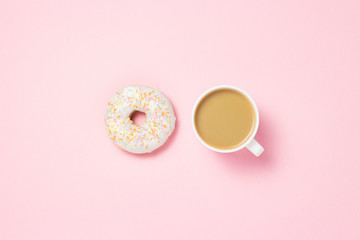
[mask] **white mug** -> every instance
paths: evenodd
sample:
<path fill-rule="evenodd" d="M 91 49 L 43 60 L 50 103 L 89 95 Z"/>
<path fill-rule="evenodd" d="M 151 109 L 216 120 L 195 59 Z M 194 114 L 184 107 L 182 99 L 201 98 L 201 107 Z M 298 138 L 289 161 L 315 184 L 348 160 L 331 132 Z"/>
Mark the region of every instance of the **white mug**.
<path fill-rule="evenodd" d="M 264 150 L 264 149 L 254 138 L 257 132 L 259 124 L 259 115 L 257 107 L 255 103 L 251 97 L 244 91 L 236 87 L 227 85 L 220 85 L 207 90 L 199 97 L 194 106 L 192 114 L 192 121 L 193 129 L 196 135 L 200 142 L 206 146 L 208 148 L 214 151 L 222 153 L 229 153 L 233 152 L 238 151 L 245 147 L 249 150 L 256 156 L 258 157 Z M 211 92 L 215 91 L 216 90 L 220 90 L 222 89 L 229 89 L 234 90 L 240 93 L 246 97 L 248 98 L 248 99 L 251 103 L 254 109 L 255 113 L 255 128 L 254 128 L 250 137 L 246 142 L 239 146 L 235 148 L 231 149 L 218 149 L 211 146 L 204 141 L 202 139 L 199 135 L 196 129 L 195 124 L 195 112 L 199 104 L 204 98 L 206 96 Z"/>

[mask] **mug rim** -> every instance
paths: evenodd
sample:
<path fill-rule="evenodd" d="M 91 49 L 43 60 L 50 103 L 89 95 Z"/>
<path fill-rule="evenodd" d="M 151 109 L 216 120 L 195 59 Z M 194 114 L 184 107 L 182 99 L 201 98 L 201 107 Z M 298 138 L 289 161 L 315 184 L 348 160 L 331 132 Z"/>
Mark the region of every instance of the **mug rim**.
<path fill-rule="evenodd" d="M 259 122 L 259 116 L 258 109 L 253 99 L 243 90 L 237 87 L 230 85 L 219 85 L 208 89 L 199 96 L 194 105 L 192 113 L 192 124 L 195 134 L 200 142 L 208 148 L 216 152 L 225 153 L 229 153 L 238 151 L 245 147 L 253 140 L 258 130 Z M 200 136 L 197 131 L 196 129 L 195 122 L 195 113 L 199 104 L 204 98 L 206 96 L 210 93 L 221 89 L 230 89 L 239 92 L 249 99 L 254 109 L 256 118 L 255 121 L 255 126 L 251 135 L 246 142 L 245 142 L 241 145 L 235 148 L 229 149 L 221 149 L 215 148 L 206 143 Z"/>

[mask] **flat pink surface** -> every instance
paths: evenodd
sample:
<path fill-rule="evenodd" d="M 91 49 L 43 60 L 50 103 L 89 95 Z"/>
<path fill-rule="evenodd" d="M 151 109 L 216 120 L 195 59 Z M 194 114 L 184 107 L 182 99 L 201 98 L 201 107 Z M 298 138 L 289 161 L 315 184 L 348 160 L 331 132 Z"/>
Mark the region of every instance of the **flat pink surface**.
<path fill-rule="evenodd" d="M 296 239 L 360 239 L 360 33 L 359 0 L 284 1 L 199 1 L 133 1 L 97 0 L 49 1 L 1 0 L 0 8 L 0 239 L 4 240 L 155 239 L 173 240 L 194 239 Z M 257 103 L 260 114 L 260 126 L 256 139 L 266 148 L 261 158 L 255 158 L 246 150 L 233 154 L 218 154 L 210 151 L 199 143 L 191 129 L 191 113 L 194 102 L 204 90 L 219 84 L 231 84 L 246 90 Z M 119 89 L 129 84 L 148 85 L 165 93 L 173 103 L 178 120 L 175 132 L 164 148 L 151 154 L 140 156 L 129 154 L 118 148 L 107 135 L 104 123 L 105 108 L 110 97 Z"/>

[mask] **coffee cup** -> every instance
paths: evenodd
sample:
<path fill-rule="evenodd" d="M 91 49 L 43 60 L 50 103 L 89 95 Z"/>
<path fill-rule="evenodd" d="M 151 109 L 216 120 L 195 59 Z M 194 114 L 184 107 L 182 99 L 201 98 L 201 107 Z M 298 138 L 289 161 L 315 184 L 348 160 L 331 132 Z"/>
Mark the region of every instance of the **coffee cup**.
<path fill-rule="evenodd" d="M 252 152 L 257 157 L 265 150 L 254 138 L 257 132 L 259 124 L 259 115 L 257 107 L 252 98 L 244 91 L 234 86 L 226 85 L 220 85 L 207 90 L 198 98 L 194 106 L 192 114 L 192 123 L 195 134 L 202 144 L 214 151 L 222 153 L 229 153 L 239 151 L 245 147 Z"/>

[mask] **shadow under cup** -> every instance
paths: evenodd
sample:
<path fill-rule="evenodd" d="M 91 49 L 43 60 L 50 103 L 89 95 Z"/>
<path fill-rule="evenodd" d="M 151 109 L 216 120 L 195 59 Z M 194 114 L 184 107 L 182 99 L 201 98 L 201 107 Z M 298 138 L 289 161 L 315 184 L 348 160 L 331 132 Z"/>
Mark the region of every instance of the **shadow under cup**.
<path fill-rule="evenodd" d="M 205 93 L 205 95 L 201 97 L 195 107 L 193 115 L 194 127 L 198 135 L 204 143 L 215 150 L 226 151 L 230 151 L 238 148 L 242 146 L 252 138 L 257 128 L 257 111 L 254 107 L 254 103 L 243 93 L 239 90 L 232 88 L 224 87 L 222 88 L 216 88 Z"/>

